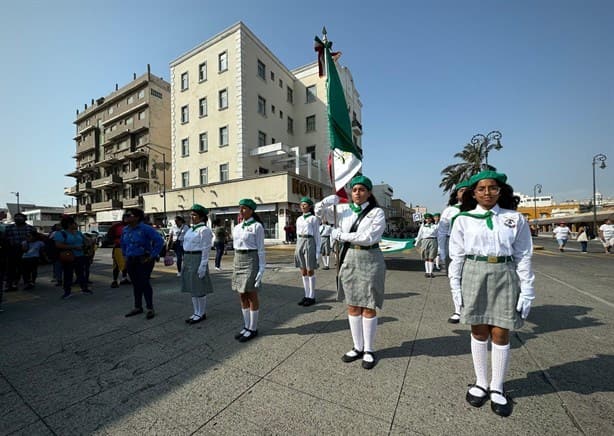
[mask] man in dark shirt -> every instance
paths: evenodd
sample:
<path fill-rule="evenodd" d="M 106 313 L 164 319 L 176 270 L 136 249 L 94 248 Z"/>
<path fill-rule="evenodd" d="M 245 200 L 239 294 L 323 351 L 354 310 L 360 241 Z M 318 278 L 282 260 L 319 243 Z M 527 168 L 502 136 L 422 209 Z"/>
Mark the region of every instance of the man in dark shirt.
<path fill-rule="evenodd" d="M 8 291 L 16 291 L 17 287 L 22 271 L 21 258 L 22 260 L 22 245 L 26 240 L 26 236 L 30 233 L 35 232 L 35 228 L 26 223 L 26 216 L 22 213 L 17 213 L 14 217 L 14 224 L 7 226 L 5 233 L 5 238 L 7 242 L 7 254 L 8 258 L 7 263 Z"/>

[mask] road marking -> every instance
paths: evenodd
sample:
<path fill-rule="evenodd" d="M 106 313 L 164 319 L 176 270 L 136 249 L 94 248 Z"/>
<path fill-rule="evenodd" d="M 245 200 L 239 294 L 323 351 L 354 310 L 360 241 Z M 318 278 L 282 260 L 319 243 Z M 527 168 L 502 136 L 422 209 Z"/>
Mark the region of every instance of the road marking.
<path fill-rule="evenodd" d="M 554 281 L 571 289 L 606 305 L 614 308 L 614 303 L 613 303 L 591 294 L 576 287 L 554 277 L 546 273 L 537 271 L 538 273 L 543 275 Z"/>

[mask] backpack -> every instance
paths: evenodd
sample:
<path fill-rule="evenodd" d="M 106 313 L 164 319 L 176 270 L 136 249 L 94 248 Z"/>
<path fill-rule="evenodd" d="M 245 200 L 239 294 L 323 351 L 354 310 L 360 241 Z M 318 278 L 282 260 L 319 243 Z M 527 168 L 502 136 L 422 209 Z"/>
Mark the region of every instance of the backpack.
<path fill-rule="evenodd" d="M 83 250 L 84 256 L 89 257 L 93 257 L 95 252 L 94 241 L 93 239 L 89 237 L 82 234 L 82 235 L 84 242 Z"/>

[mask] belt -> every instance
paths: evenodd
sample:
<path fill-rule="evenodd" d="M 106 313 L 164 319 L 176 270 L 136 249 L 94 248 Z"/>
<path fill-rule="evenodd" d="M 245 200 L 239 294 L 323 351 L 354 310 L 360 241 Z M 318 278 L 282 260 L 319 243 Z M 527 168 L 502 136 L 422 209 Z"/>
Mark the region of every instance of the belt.
<path fill-rule="evenodd" d="M 303 238 L 313 238 L 313 236 L 311 235 L 298 235 L 298 237 Z"/>
<path fill-rule="evenodd" d="M 465 257 L 472 260 L 479 261 L 484 261 L 490 263 L 502 263 L 511 262 L 514 260 L 512 256 L 486 256 L 470 255 L 466 255 Z"/>
<path fill-rule="evenodd" d="M 259 250 L 255 249 L 236 249 L 235 252 L 240 253 L 245 253 L 256 252 Z"/>
<path fill-rule="evenodd" d="M 353 244 L 348 247 L 352 249 L 363 250 L 368 250 L 372 249 L 379 248 L 379 243 L 377 243 L 370 246 L 365 246 L 355 245 Z"/>
<path fill-rule="evenodd" d="M 438 239 L 435 237 L 426 237 L 428 238 L 423 238 L 426 239 Z"/>
<path fill-rule="evenodd" d="M 184 251 L 185 254 L 202 254 L 202 251 L 198 250 L 199 251 Z"/>

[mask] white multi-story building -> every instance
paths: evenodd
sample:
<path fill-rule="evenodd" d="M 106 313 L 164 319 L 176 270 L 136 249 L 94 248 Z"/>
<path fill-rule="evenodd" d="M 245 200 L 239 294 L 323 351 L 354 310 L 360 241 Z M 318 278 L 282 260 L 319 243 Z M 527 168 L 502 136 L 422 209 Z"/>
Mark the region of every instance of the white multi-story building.
<path fill-rule="evenodd" d="M 315 52 L 310 52 L 314 57 L 314 63 L 290 70 L 240 21 L 171 62 L 171 103 L 172 189 L 166 192 L 164 206 L 159 195 L 144 196 L 146 213 L 160 213 L 163 207 L 169 217 L 188 209 L 194 203 L 200 203 L 211 209 L 211 215 L 224 220 L 227 226 L 232 226 L 238 213 L 238 200 L 248 197 L 259 203 L 257 212 L 263 218 L 267 239 L 283 239 L 283 228 L 287 221 L 293 221 L 300 212 L 298 206 L 301 196 L 310 196 L 316 201 L 332 191 L 326 168 L 329 151 L 327 112 L 326 77 L 319 77 Z M 345 91 L 355 144 L 362 150 L 361 102 L 348 69 L 336 64 Z"/>
<path fill-rule="evenodd" d="M 520 200 L 519 207 L 534 207 L 550 206 L 554 205 L 553 199 L 553 195 L 536 195 L 535 197 L 526 195 L 521 193 L 516 193 L 515 191 L 514 195 L 519 196 Z"/>

